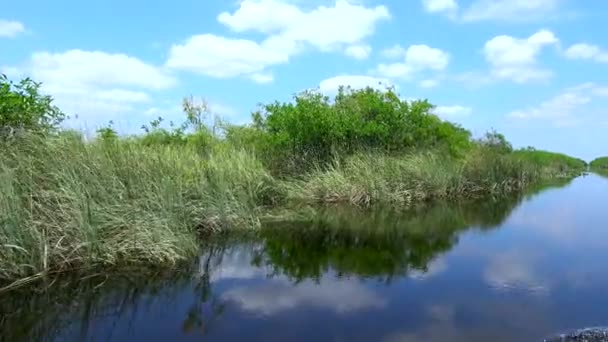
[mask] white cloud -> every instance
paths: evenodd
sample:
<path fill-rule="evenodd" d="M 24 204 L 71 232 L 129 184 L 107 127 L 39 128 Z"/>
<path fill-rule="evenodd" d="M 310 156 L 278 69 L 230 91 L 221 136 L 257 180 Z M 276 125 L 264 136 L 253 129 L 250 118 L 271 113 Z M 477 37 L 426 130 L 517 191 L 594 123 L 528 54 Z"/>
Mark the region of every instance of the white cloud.
<path fill-rule="evenodd" d="M 380 90 L 384 90 L 388 87 L 392 86 L 392 84 L 387 78 L 378 78 L 369 76 L 357 75 L 342 75 L 326 79 L 320 82 L 319 89 L 322 93 L 329 94 L 337 93 L 340 86 L 349 86 L 355 89 L 362 89 L 368 87 Z"/>
<path fill-rule="evenodd" d="M 419 84 L 420 87 L 425 88 L 433 88 L 439 85 L 439 81 L 434 79 L 424 79 L 426 80 L 422 80 Z"/>
<path fill-rule="evenodd" d="M 604 63 L 608 63 L 608 50 L 604 50 L 597 46 L 584 43 L 580 43 L 570 46 L 565 52 L 565 56 L 570 59 L 580 59 L 591 60 L 597 62 Z"/>
<path fill-rule="evenodd" d="M 538 119 L 551 121 L 555 126 L 569 126 L 577 123 L 580 119 L 577 114 L 584 112 L 583 107 L 592 102 L 595 97 L 608 97 L 608 87 L 599 86 L 593 83 L 586 83 L 574 87 L 568 88 L 552 98 L 542 102 L 539 105 L 513 111 L 507 114 L 508 118 L 523 120 Z"/>
<path fill-rule="evenodd" d="M 175 79 L 158 67 L 148 64 L 136 58 L 121 54 L 113 54 L 97 51 L 85 51 L 76 49 L 60 53 L 37 52 L 33 54 L 29 63 L 29 69 L 35 79 L 47 83 L 57 84 L 61 86 L 82 87 L 101 86 L 132 86 L 150 89 L 166 89 L 171 87 L 176 83 Z"/>
<path fill-rule="evenodd" d="M 274 76 L 270 73 L 256 73 L 251 75 L 251 79 L 255 82 L 261 84 L 265 84 L 273 82 L 274 78 Z"/>
<path fill-rule="evenodd" d="M 380 309 L 386 305 L 386 301 L 378 296 L 373 292 L 356 282 L 350 281 L 339 281 L 331 279 L 317 283 L 310 281 L 305 281 L 295 285 L 283 279 L 274 279 L 262 285 L 232 288 L 222 295 L 223 299 L 237 303 L 244 310 L 268 316 L 278 314 L 285 311 L 305 306 L 329 309 L 339 314 L 343 314 L 376 308 Z"/>
<path fill-rule="evenodd" d="M 452 13 L 458 10 L 458 3 L 454 0 L 422 0 L 422 3 L 425 10 L 430 13 Z"/>
<path fill-rule="evenodd" d="M 347 56 L 351 57 L 358 60 L 362 60 L 366 59 L 370 56 L 372 48 L 368 45 L 351 45 L 346 48 L 344 52 Z"/>
<path fill-rule="evenodd" d="M 383 77 L 394 78 L 409 78 L 413 73 L 426 70 L 440 71 L 445 69 L 448 66 L 450 58 L 449 54 L 439 49 L 430 47 L 426 45 L 412 45 L 406 49 L 397 45 L 383 51 L 383 55 L 396 58 L 402 57 L 404 62 L 391 63 L 387 64 L 383 63 L 379 64 L 373 72 Z"/>
<path fill-rule="evenodd" d="M 449 62 L 449 54 L 439 49 L 433 48 L 426 45 L 411 45 L 406 52 L 406 64 L 415 69 L 425 69 L 442 70 L 446 68 Z"/>
<path fill-rule="evenodd" d="M 409 78 L 413 72 L 413 68 L 405 63 L 391 63 L 387 64 L 381 63 L 375 68 L 374 73 L 385 77 L 394 79 L 398 78 L 403 79 Z"/>
<path fill-rule="evenodd" d="M 284 30 L 295 22 L 300 20 L 303 14 L 301 10 L 294 5 L 281 1 L 265 0 L 257 1 L 245 0 L 240 3 L 239 9 L 232 14 L 228 12 L 224 12 L 218 15 L 217 20 L 221 23 L 229 27 L 236 32 L 243 32 L 253 30 L 263 33 L 269 34 Z"/>
<path fill-rule="evenodd" d="M 560 0 L 478 0 L 465 10 L 461 17 L 465 21 L 500 20 L 525 20 L 529 19 L 540 18 L 557 10 Z"/>
<path fill-rule="evenodd" d="M 306 12 L 292 4 L 276 0 L 245 0 L 240 3 L 240 8 L 231 14 L 227 12 L 221 13 L 218 17 L 218 21 L 237 32 L 255 31 L 273 36 L 277 36 L 289 41 L 306 43 L 325 51 L 330 50 L 345 44 L 350 45 L 358 43 L 363 39 L 373 34 L 377 22 L 391 18 L 388 9 L 384 6 L 378 6 L 370 8 L 343 0 L 337 0 L 332 7 L 321 6 Z"/>
<path fill-rule="evenodd" d="M 42 91 L 53 96 L 57 105 L 68 114 L 77 114 L 87 120 L 96 119 L 130 111 L 138 104 L 149 102 L 150 98 L 146 91 L 166 89 L 176 84 L 176 80 L 160 68 L 146 63 L 136 58 L 121 54 L 114 54 L 97 51 L 71 50 L 61 53 L 35 52 L 25 64 L 12 68 L 12 73 L 22 76 L 28 76 L 37 81 L 42 83 Z"/>
<path fill-rule="evenodd" d="M 537 259 L 534 255 L 522 253 L 519 251 L 509 251 L 495 255 L 488 264 L 484 273 L 484 279 L 489 285 L 498 290 L 508 291 L 521 290 L 528 292 L 541 293 L 547 293 L 550 289 L 550 285 L 548 281 L 541 276 L 536 268 L 538 263 Z"/>
<path fill-rule="evenodd" d="M 472 108 L 458 105 L 452 106 L 438 106 L 434 109 L 434 113 L 441 117 L 445 119 L 451 119 L 456 118 L 465 117 L 469 116 L 472 112 Z"/>
<path fill-rule="evenodd" d="M 513 81 L 517 83 L 525 83 L 531 81 L 548 79 L 552 75 L 551 71 L 537 67 L 537 58 L 544 46 L 556 45 L 559 41 L 552 32 L 545 30 L 540 30 L 526 39 L 520 39 L 505 35 L 497 36 L 486 42 L 484 49 L 485 58 L 492 68 L 491 72 L 492 76 L 498 79 L 505 79 Z"/>
<path fill-rule="evenodd" d="M 459 11 L 458 3 L 454 0 L 422 0 L 422 4 L 427 12 L 444 14 L 455 20 L 463 22 L 492 21 L 521 21 L 545 18 L 558 12 L 559 6 L 564 0 L 478 0 L 474 1 L 467 7 Z"/>
<path fill-rule="evenodd" d="M 407 52 L 407 50 L 400 45 L 398 44 L 397 44 L 389 48 L 385 49 L 381 51 L 381 55 L 386 58 L 392 59 L 396 59 L 405 58 L 405 56 Z"/>
<path fill-rule="evenodd" d="M 231 39 L 210 34 L 191 36 L 185 43 L 172 45 L 166 65 L 171 68 L 189 71 L 212 77 L 226 78 L 249 74 L 254 80 L 261 78 L 254 75 L 263 73 L 268 66 L 287 62 L 289 58 L 289 53 L 266 47 L 250 40 L 238 39 Z"/>
<path fill-rule="evenodd" d="M 25 26 L 21 22 L 15 21 L 10 20 L 0 19 L 0 38 L 13 38 L 22 33 L 25 32 Z"/>
<path fill-rule="evenodd" d="M 366 59 L 372 48 L 361 43 L 364 39 L 372 35 L 378 22 L 391 18 L 386 6 L 367 7 L 344 0 L 337 0 L 333 6 L 320 6 L 306 11 L 292 3 L 278 0 L 241 0 L 238 9 L 232 13 L 226 12 L 218 14 L 217 21 L 238 33 L 251 32 L 261 33 L 265 36 L 260 42 L 251 40 L 224 37 L 211 34 L 203 34 L 192 36 L 184 42 L 172 46 L 166 65 L 171 68 L 194 72 L 202 75 L 219 78 L 228 78 L 244 76 L 258 83 L 269 83 L 274 80 L 267 68 L 275 65 L 289 62 L 290 57 L 299 53 L 310 47 L 323 51 L 344 51 L 348 56 L 359 59 Z"/>

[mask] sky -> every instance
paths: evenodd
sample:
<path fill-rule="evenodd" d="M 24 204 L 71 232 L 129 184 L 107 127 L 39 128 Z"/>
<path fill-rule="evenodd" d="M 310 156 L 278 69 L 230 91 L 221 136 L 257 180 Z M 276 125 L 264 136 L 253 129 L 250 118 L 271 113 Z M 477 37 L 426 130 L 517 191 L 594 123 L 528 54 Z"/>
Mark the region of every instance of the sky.
<path fill-rule="evenodd" d="M 72 117 L 64 125 L 90 132 L 112 120 L 119 131 L 134 132 L 158 116 L 181 123 L 181 100 L 188 95 L 207 100 L 213 113 L 232 123 L 247 123 L 258 104 L 292 100 L 294 95 L 311 87 L 331 96 L 341 84 L 357 88 L 394 86 L 403 99 L 427 99 L 437 107 L 433 111 L 444 119 L 460 124 L 478 137 L 492 128 L 506 135 L 516 148 L 529 146 L 562 152 L 588 160 L 608 153 L 608 69 L 608 1 L 598 0 L 235 0 L 116 1 L 5 1 L 0 12 L 0 71 L 16 81 L 27 76 L 42 83 L 42 91 L 53 96 L 56 105 Z"/>

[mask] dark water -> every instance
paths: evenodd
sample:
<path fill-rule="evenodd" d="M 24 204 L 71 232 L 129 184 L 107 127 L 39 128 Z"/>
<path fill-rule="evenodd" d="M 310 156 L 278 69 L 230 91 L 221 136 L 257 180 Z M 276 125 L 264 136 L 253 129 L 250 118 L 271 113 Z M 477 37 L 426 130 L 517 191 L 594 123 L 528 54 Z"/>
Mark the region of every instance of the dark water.
<path fill-rule="evenodd" d="M 335 208 L 291 223 L 272 223 L 257 235 L 217 242 L 205 248 L 206 253 L 178 274 L 146 278 L 133 272 L 129 277 L 97 277 L 75 284 L 58 282 L 42 295 L 21 291 L 0 295 L 0 340 L 13 341 L 241 341 L 540 341 L 556 333 L 584 327 L 608 325 L 608 210 L 608 179 L 590 175 L 513 198 L 421 207 L 400 214 L 386 210 L 367 211 Z"/>

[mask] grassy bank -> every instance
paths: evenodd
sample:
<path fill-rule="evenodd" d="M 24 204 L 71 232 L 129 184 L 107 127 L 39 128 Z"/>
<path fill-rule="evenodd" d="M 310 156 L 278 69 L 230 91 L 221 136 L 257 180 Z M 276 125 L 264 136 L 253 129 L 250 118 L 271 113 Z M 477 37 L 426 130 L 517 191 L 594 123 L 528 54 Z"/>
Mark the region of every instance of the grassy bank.
<path fill-rule="evenodd" d="M 113 266 L 128 264 L 168 265 L 197 253 L 198 245 L 195 234 L 198 229 L 218 230 L 223 228 L 254 227 L 258 225 L 259 211 L 269 195 L 274 180 L 258 161 L 247 152 L 218 150 L 203 156 L 191 148 L 170 146 L 152 148 L 129 141 L 86 143 L 70 135 L 39 136 L 31 134 L 14 139 L 0 150 L 0 278 L 9 279 L 98 265 Z"/>
<path fill-rule="evenodd" d="M 304 202 L 345 202 L 361 206 L 384 202 L 399 206 L 436 199 L 454 199 L 511 193 L 546 178 L 572 176 L 586 168 L 584 162 L 564 155 L 528 149 L 515 151 L 502 134 L 490 132 L 480 139 L 473 139 L 469 131 L 432 114 L 433 106 L 426 101 L 405 101 L 392 91 L 341 89 L 333 100 L 313 92 L 300 93 L 291 103 L 270 103 L 253 114 L 253 124 L 245 126 L 221 125 L 212 128 L 204 124 L 210 113 L 205 103 L 184 102 L 185 121 L 182 125 L 165 127 L 160 118 L 145 126 L 142 134 L 121 136 L 110 126 L 99 129 L 95 139 L 85 141 L 79 133 L 62 130 L 57 124 L 64 115 L 51 104 L 51 99 L 37 95 L 37 86 L 26 82 L 18 86 L 0 83 L 1 118 L 0 145 L 0 280 L 33 279 L 52 274 L 91 267 L 166 266 L 188 259 L 198 252 L 201 233 L 257 228 L 270 210 Z"/>
<path fill-rule="evenodd" d="M 590 164 L 590 170 L 597 173 L 604 174 L 608 174 L 608 157 L 601 157 L 594 159 Z"/>
<path fill-rule="evenodd" d="M 368 205 L 374 203 L 388 203 L 406 205 L 415 202 L 437 199 L 453 199 L 505 194 L 522 190 L 532 183 L 549 178 L 575 176 L 583 170 L 583 165 L 556 153 L 555 158 L 551 160 L 552 154 L 542 151 L 520 151 L 504 154 L 499 154 L 479 148 L 471 151 L 465 157 L 456 159 L 432 153 L 417 153 L 399 157 L 370 154 L 355 155 L 341 162 L 336 161 L 326 169 L 313 172 L 298 180 L 286 183 L 288 197 L 293 200 L 312 202 L 348 202 L 358 205 Z M 536 159 L 543 159 L 547 162 L 537 162 Z"/>

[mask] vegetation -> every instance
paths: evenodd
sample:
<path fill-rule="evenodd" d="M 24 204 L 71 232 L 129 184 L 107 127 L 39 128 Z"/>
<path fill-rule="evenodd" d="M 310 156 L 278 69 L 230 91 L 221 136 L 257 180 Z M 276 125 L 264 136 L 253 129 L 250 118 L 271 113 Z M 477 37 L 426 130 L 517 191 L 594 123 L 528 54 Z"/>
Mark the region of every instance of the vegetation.
<path fill-rule="evenodd" d="M 542 174 L 546 177 L 564 176 L 570 173 L 574 170 L 578 172 L 584 171 L 587 167 L 587 163 L 583 160 L 559 153 L 538 150 L 529 147 L 529 148 L 518 150 L 514 152 L 515 157 L 520 160 L 537 166 Z"/>
<path fill-rule="evenodd" d="M 41 95 L 39 91 L 40 83 L 36 83 L 27 77 L 16 84 L 9 80 L 6 75 L 0 74 L 0 126 L 3 130 L 12 129 L 48 130 L 57 127 L 65 117 L 65 114 L 52 104 L 52 98 L 47 95 Z"/>
<path fill-rule="evenodd" d="M 470 132 L 457 125 L 440 119 L 432 113 L 433 107 L 428 101 L 404 101 L 391 88 L 385 91 L 341 89 L 333 99 L 310 91 L 297 95 L 292 103 L 268 103 L 254 113 L 252 125 L 206 124 L 211 113 L 206 103 L 185 99 L 183 105 L 186 118 L 183 124 L 164 124 L 162 117 L 142 127 L 143 134 L 129 136 L 119 135 L 110 125 L 100 128 L 91 142 L 77 132 L 62 130 L 58 125 L 65 116 L 53 105 L 51 97 L 39 95 L 39 85 L 27 79 L 16 85 L 3 76 L 0 81 L 0 124 L 3 132 L 0 149 L 0 279 L 34 279 L 64 271 L 98 266 L 171 265 L 191 257 L 198 251 L 197 233 L 236 228 L 256 228 L 269 213 L 269 209 L 304 202 L 347 202 L 363 206 L 382 202 L 402 206 L 430 199 L 476 197 L 487 194 L 500 195 L 516 191 L 548 177 L 569 177 L 584 169 L 584 162 L 564 155 L 530 149 L 514 151 L 505 137 L 496 132 L 490 132 L 480 139 L 472 139 Z"/>
<path fill-rule="evenodd" d="M 594 159 L 589 165 L 591 170 L 597 173 L 604 174 L 608 174 L 608 157 L 601 157 Z"/>

